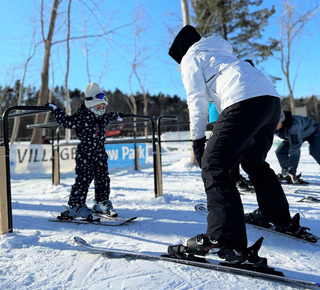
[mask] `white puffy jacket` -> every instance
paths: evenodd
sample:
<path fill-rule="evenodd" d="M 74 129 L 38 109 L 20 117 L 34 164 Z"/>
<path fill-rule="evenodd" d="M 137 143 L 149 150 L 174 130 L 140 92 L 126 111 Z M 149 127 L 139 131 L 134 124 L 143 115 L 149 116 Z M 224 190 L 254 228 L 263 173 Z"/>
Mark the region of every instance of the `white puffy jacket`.
<path fill-rule="evenodd" d="M 207 38 L 202 37 L 201 40 L 192 45 L 182 59 L 181 64 L 181 73 L 182 79 L 187 95 L 187 99 L 190 115 L 190 123 L 191 139 L 195 140 L 203 138 L 205 134 L 206 125 L 208 121 L 208 102 L 213 102 L 216 106 L 219 113 L 231 105 L 247 99 L 265 95 L 280 97 L 276 90 L 267 77 L 248 63 L 237 58 L 232 54 L 233 50 L 231 45 L 225 40 L 219 37 L 212 36 Z"/>

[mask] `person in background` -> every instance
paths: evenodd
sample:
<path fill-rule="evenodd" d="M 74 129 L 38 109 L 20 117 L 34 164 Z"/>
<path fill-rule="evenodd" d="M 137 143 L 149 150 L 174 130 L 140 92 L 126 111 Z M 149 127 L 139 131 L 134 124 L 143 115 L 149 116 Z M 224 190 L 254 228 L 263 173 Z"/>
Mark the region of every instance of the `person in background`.
<path fill-rule="evenodd" d="M 118 216 L 109 198 L 110 192 L 110 180 L 108 170 L 108 156 L 105 149 L 104 144 L 106 137 L 106 126 L 115 120 L 121 121 L 122 113 L 106 112 L 106 107 L 109 103 L 106 95 L 97 83 L 90 83 L 85 90 L 85 101 L 81 103 L 79 108 L 76 113 L 72 115 L 68 115 L 60 108 L 52 104 L 46 104 L 52 108 L 52 113 L 61 127 L 71 129 L 75 129 L 76 134 L 81 143 L 77 146 L 75 161 L 76 161 L 76 178 L 69 197 L 68 206 L 63 206 L 64 211 L 61 215 L 62 218 L 85 218 L 89 220 L 96 220 L 100 218 L 94 212 L 107 214 L 109 216 L 114 217 Z M 89 209 L 86 204 L 86 200 L 89 187 L 93 179 L 95 187 L 95 197 L 93 210 Z"/>
<path fill-rule="evenodd" d="M 219 116 L 219 114 L 217 110 L 215 105 L 211 102 L 208 103 L 209 118 L 208 125 L 210 128 L 211 131 L 214 127 L 214 125 L 217 120 Z"/>
<path fill-rule="evenodd" d="M 187 241 L 187 249 L 194 254 L 205 255 L 210 251 L 216 251 L 220 258 L 233 262 L 251 261 L 250 252 L 247 251 L 247 240 L 244 211 L 239 192 L 236 187 L 233 173 L 240 162 L 244 171 L 248 174 L 256 192 L 259 209 L 254 216 L 262 217 L 266 220 L 275 224 L 280 231 L 296 231 L 300 225 L 292 222 L 286 197 L 277 176 L 265 160 L 268 152 L 272 145 L 281 110 L 279 95 L 267 77 L 247 62 L 234 56 L 232 46 L 224 39 L 216 36 L 206 37 L 201 37 L 194 27 L 186 25 L 176 36 L 169 50 L 169 54 L 180 66 L 182 79 L 187 95 L 187 99 L 190 116 L 190 131 L 196 158 L 202 170 L 202 176 L 207 197 L 208 216 L 206 233 L 197 235 Z M 205 132 L 208 119 L 208 102 L 213 102 L 220 114 L 216 122 L 213 133 L 209 139 L 205 149 Z"/>
<path fill-rule="evenodd" d="M 292 115 L 290 111 L 281 111 L 281 116 L 277 128 L 276 135 L 283 140 L 282 142 L 276 150 L 276 155 L 282 170 L 281 174 L 278 175 L 280 180 L 285 180 L 289 183 L 294 184 L 299 183 L 297 184 L 306 183 L 300 177 L 296 175 L 300 157 L 300 148 L 304 142 L 309 142 L 309 153 L 319 165 L 320 163 L 320 125 L 309 117 L 307 117 Z"/>

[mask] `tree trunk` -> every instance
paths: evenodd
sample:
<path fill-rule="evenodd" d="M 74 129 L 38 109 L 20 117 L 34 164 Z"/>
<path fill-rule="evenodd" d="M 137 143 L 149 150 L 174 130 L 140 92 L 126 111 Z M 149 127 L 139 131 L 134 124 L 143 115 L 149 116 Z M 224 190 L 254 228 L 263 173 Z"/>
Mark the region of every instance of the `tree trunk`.
<path fill-rule="evenodd" d="M 69 0 L 68 11 L 68 30 L 66 42 L 67 48 L 67 65 L 65 77 L 65 95 L 66 106 L 65 108 L 67 116 L 72 114 L 71 110 L 70 97 L 68 87 L 68 80 L 70 61 L 70 48 L 69 44 L 70 36 L 70 14 L 71 4 L 72 0 Z M 70 140 L 71 130 L 67 129 L 65 131 L 65 141 L 68 143 Z"/>
<path fill-rule="evenodd" d="M 181 5 L 183 21 L 183 25 L 186 26 L 184 25 L 189 25 L 191 24 L 190 15 L 189 11 L 188 0 L 181 0 Z"/>
<path fill-rule="evenodd" d="M 50 56 L 51 64 L 51 89 L 49 91 L 48 103 L 52 103 L 52 99 L 54 88 L 54 72 L 52 63 L 52 59 Z M 49 117 L 50 119 L 51 112 L 49 112 L 45 114 L 45 118 L 44 123 L 48 123 L 49 121 Z M 42 135 L 45 136 L 46 132 L 47 129 L 43 129 L 42 131 Z"/>
<path fill-rule="evenodd" d="M 25 63 L 24 68 L 23 74 L 19 89 L 19 93 L 17 105 L 20 106 L 22 103 L 23 93 L 24 83 L 27 72 L 28 64 L 35 54 L 37 45 L 34 45 L 33 53 L 28 57 Z M 20 123 L 20 117 L 16 117 L 15 119 L 14 117 L 14 122 L 13 131 L 11 137 L 10 144 L 12 144 L 16 141 L 18 134 Z"/>
<path fill-rule="evenodd" d="M 280 58 L 282 71 L 285 76 L 289 92 L 289 96 L 291 112 L 293 115 L 295 112 L 295 103 L 293 91 L 295 83 L 291 84 L 290 75 L 290 69 L 292 52 L 291 50 L 294 46 L 294 40 L 303 32 L 303 28 L 312 17 L 317 13 L 319 9 L 318 5 L 305 12 L 301 16 L 301 11 L 298 12 L 296 6 L 290 3 L 290 0 L 286 0 L 284 4 L 284 11 L 281 18 L 280 25 L 281 23 L 280 50 L 281 56 Z"/>
<path fill-rule="evenodd" d="M 195 157 L 195 155 L 193 149 L 192 142 L 191 144 L 191 152 L 190 150 L 191 154 L 190 159 L 190 163 L 195 164 L 193 165 L 198 165 L 198 163 Z"/>
<path fill-rule="evenodd" d="M 131 92 L 130 98 L 128 100 L 126 99 L 132 113 L 132 114 L 137 115 L 137 106 L 135 98 L 133 94 Z M 135 121 L 138 119 L 134 118 L 134 125 L 133 123 L 134 131 L 134 138 L 136 138 L 137 134 L 137 125 Z"/>
<path fill-rule="evenodd" d="M 190 25 L 191 23 L 189 9 L 188 4 L 188 0 L 181 0 L 181 5 L 183 21 L 183 25 Z M 192 142 L 191 145 L 191 149 L 190 162 L 195 165 L 198 165 L 197 161 L 194 154 L 192 146 Z"/>
<path fill-rule="evenodd" d="M 41 85 L 39 93 L 37 105 L 41 106 L 48 102 L 48 96 L 49 92 L 48 88 L 49 72 L 49 66 L 50 52 L 52 43 L 52 39 L 55 25 L 55 21 L 57 16 L 57 11 L 60 0 L 54 0 L 54 2 L 50 20 L 49 31 L 46 39 L 44 39 L 44 45 L 45 47 L 44 56 L 41 74 Z M 31 139 L 31 144 L 37 144 L 41 143 L 42 134 L 42 130 L 37 130 L 36 128 L 33 132 Z M 43 123 L 45 115 L 43 114 L 36 114 L 34 124 L 39 124 Z"/>

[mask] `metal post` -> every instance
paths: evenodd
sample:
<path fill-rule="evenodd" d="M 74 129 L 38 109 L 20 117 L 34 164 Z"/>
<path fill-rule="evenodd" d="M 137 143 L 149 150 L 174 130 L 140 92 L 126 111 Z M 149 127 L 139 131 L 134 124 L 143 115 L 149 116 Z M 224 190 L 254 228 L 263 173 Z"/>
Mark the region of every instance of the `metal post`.
<path fill-rule="evenodd" d="M 13 106 L 6 109 L 3 113 L 2 117 L 3 137 L 5 150 L 4 154 L 5 158 L 5 164 L 6 172 L 5 172 L 7 188 L 7 197 L 8 227 L 8 231 L 9 233 L 13 232 L 12 213 L 11 191 L 10 168 L 10 157 L 9 155 L 10 151 L 9 146 L 9 142 L 8 123 L 9 113 L 14 110 L 25 110 L 25 112 L 21 112 L 13 114 L 9 117 L 25 116 L 26 115 L 35 114 L 35 112 L 33 111 L 38 111 L 36 114 L 41 113 L 44 113 L 51 110 L 51 108 L 35 106 Z"/>
<path fill-rule="evenodd" d="M 60 149 L 59 145 L 60 137 L 60 128 L 59 126 L 56 130 L 57 142 L 57 150 L 55 150 L 53 151 L 54 173 L 54 185 L 59 185 L 60 183 Z"/>
<path fill-rule="evenodd" d="M 162 115 L 164 116 L 160 116 L 157 121 L 157 125 L 158 137 L 158 142 L 160 149 L 160 154 L 161 152 L 161 120 L 164 119 L 178 119 L 178 116 L 170 116 Z"/>
<path fill-rule="evenodd" d="M 8 233 L 10 228 L 8 224 L 8 205 L 7 194 L 6 173 L 6 169 L 5 148 L 4 146 L 0 146 L 0 234 L 3 234 Z"/>
<path fill-rule="evenodd" d="M 139 170 L 139 148 L 136 144 L 135 142 L 134 147 L 135 163 L 135 169 L 136 171 Z"/>
<path fill-rule="evenodd" d="M 13 106 L 6 109 L 2 115 L 3 139 L 3 145 L 0 151 L 0 170 L 2 162 L 4 170 L 1 170 L 1 175 L 3 182 L 1 179 L 1 184 L 5 184 L 2 191 L 6 191 L 6 195 L 3 202 L 0 203 L 1 207 L 6 203 L 5 208 L 7 209 L 7 213 L 0 207 L 1 214 L 4 214 L 7 218 L 5 221 L 6 232 L 13 232 L 12 213 L 11 191 L 10 168 L 9 144 L 8 121 L 9 117 L 13 117 L 24 116 L 33 114 L 45 113 L 52 109 L 48 107 L 32 106 Z M 153 157 L 154 175 L 154 179 L 155 197 L 159 197 L 159 191 L 157 183 L 157 162 L 156 154 L 157 150 L 156 145 L 155 129 L 155 125 L 153 120 L 150 116 L 138 115 L 126 115 L 123 117 L 134 117 L 148 119 L 150 120 L 152 127 L 152 135 Z M 57 128 L 57 153 L 59 156 L 59 128 Z M 9 115 L 9 113 L 14 110 L 19 110 L 25 112 L 21 112 Z M 60 170 L 58 170 L 59 176 L 60 178 Z M 57 157 L 58 161 L 60 159 Z M 37 111 L 36 113 L 33 111 Z"/>
<path fill-rule="evenodd" d="M 140 115 L 128 114 L 124 114 L 124 117 L 131 117 L 148 119 L 150 120 L 152 128 L 152 138 L 153 154 L 153 158 L 154 176 L 154 181 L 155 197 L 158 197 L 159 195 L 159 191 L 157 183 L 157 161 L 156 150 L 157 152 L 156 144 L 155 129 L 155 125 L 154 121 L 151 116 Z"/>
<path fill-rule="evenodd" d="M 52 122 L 50 123 L 41 124 L 27 125 L 28 130 L 29 129 L 35 129 L 39 128 L 50 129 L 51 131 L 51 142 L 52 152 L 51 156 L 52 164 L 52 184 L 55 184 L 54 179 L 54 129 L 51 127 L 55 127 L 59 126 L 57 122 Z"/>
<path fill-rule="evenodd" d="M 161 120 L 166 118 L 167 119 L 177 119 L 177 116 L 167 116 L 163 115 L 165 116 L 160 116 L 157 121 L 158 142 L 157 149 L 157 181 L 159 190 L 159 194 L 163 195 L 163 191 L 162 172 L 162 165 L 161 146 Z"/>

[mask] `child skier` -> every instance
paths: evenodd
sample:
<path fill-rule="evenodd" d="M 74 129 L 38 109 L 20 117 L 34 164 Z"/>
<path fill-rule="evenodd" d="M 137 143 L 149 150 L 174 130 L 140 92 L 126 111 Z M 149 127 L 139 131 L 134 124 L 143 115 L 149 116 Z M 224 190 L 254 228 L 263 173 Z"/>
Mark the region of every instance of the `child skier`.
<path fill-rule="evenodd" d="M 107 97 L 100 88 L 97 83 L 90 83 L 85 90 L 85 100 L 80 106 L 76 113 L 72 115 L 68 115 L 60 108 L 52 104 L 47 104 L 53 109 L 52 113 L 61 127 L 71 129 L 75 129 L 76 134 L 81 143 L 77 146 L 75 161 L 76 165 L 75 171 L 77 175 L 69 197 L 68 206 L 63 206 L 64 212 L 60 215 L 63 217 L 70 217 L 75 218 L 79 217 L 91 220 L 96 220 L 100 217 L 94 212 L 107 214 L 112 217 L 118 216 L 109 199 L 110 189 L 110 180 L 108 172 L 108 156 L 104 147 L 104 142 L 106 137 L 105 128 L 111 121 L 116 120 L 121 121 L 122 114 L 113 112 L 106 113 L 106 107 L 108 103 Z M 93 210 L 89 209 L 86 203 L 87 193 L 92 180 L 94 180 L 95 188 L 95 197 Z"/>

